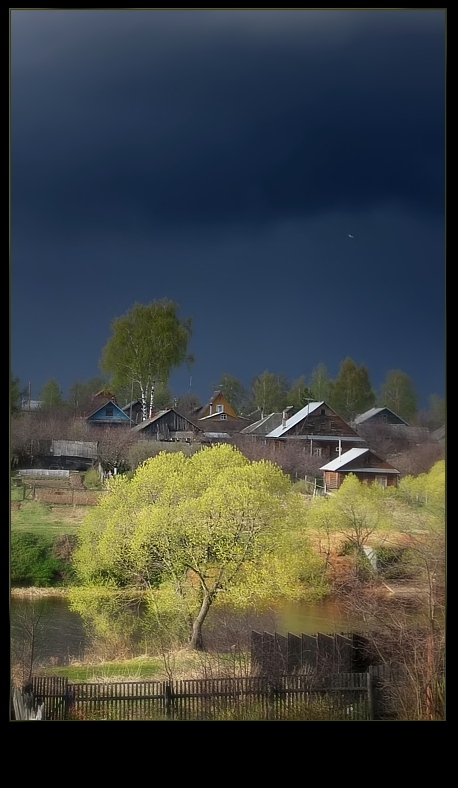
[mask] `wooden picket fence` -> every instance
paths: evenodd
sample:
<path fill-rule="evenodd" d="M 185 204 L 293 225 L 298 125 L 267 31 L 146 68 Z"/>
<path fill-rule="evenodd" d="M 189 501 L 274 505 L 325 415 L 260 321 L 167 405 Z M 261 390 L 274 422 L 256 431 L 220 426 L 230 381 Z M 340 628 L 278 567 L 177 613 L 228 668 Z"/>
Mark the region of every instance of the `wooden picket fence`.
<path fill-rule="evenodd" d="M 41 708 L 40 717 L 26 716 L 19 719 L 124 721 L 169 720 L 191 721 L 294 720 L 339 720 L 357 721 L 373 719 L 370 674 L 342 673 L 330 676 L 318 686 L 312 684 L 306 675 L 278 676 L 273 680 L 265 676 L 237 678 L 217 678 L 161 682 L 155 681 L 96 683 L 70 683 L 66 678 L 33 677 L 29 693 L 29 708 Z"/>

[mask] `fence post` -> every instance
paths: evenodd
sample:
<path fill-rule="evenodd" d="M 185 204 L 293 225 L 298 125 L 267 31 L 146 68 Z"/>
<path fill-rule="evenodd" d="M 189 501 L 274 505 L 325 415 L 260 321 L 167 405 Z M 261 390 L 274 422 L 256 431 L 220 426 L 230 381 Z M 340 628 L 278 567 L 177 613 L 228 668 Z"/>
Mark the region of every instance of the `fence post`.
<path fill-rule="evenodd" d="M 170 719 L 173 715 L 173 694 L 170 682 L 166 682 L 164 689 L 164 703 L 165 707 L 166 717 Z"/>
<path fill-rule="evenodd" d="M 367 690 L 368 704 L 369 720 L 373 721 L 375 719 L 374 708 L 373 682 L 373 677 L 369 669 L 366 674 L 367 682 Z"/>

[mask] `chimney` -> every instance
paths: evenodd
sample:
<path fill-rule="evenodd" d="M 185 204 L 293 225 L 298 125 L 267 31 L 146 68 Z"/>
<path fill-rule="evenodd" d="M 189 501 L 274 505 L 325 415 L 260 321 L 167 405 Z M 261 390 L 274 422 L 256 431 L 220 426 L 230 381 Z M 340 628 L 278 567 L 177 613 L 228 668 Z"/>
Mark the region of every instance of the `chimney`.
<path fill-rule="evenodd" d="M 282 415 L 282 427 L 285 427 L 288 417 L 287 412 L 293 408 L 293 406 L 289 406 L 283 410 Z"/>

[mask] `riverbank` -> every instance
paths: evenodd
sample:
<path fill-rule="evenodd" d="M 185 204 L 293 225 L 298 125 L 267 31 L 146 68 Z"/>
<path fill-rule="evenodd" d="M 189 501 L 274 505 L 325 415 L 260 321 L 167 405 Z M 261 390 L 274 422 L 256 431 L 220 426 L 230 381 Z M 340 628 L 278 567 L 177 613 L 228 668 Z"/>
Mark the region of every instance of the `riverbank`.
<path fill-rule="evenodd" d="M 67 597 L 70 588 L 48 587 L 43 588 L 35 587 L 27 587 L 23 588 L 18 587 L 10 589 L 10 596 L 19 598 L 36 597 Z"/>

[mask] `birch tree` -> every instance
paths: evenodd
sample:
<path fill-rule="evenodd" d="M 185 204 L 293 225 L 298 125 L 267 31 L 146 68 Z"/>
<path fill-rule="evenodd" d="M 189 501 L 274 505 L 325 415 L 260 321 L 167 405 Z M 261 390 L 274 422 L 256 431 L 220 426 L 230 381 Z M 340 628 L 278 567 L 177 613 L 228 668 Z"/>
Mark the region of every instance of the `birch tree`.
<path fill-rule="evenodd" d="M 188 351 L 191 334 L 192 318 L 182 319 L 178 317 L 178 305 L 170 300 L 164 299 L 144 305 L 137 303 L 122 316 L 115 319 L 111 326 L 112 334 L 102 351 L 101 369 L 111 376 L 111 385 L 114 389 L 136 384 L 140 393 L 144 421 L 154 409 L 155 388 L 159 382 L 162 386 L 167 386 L 171 371 L 185 363 L 192 363 L 193 358 Z"/>

